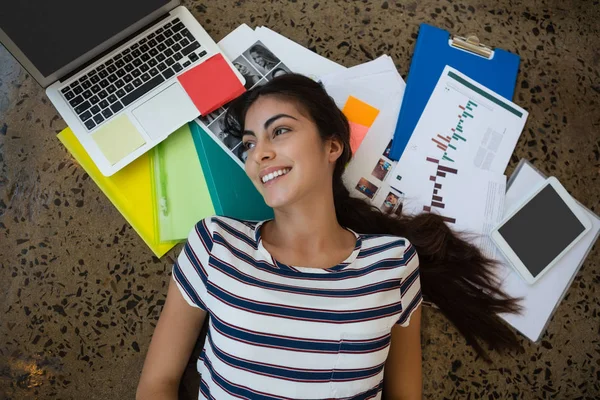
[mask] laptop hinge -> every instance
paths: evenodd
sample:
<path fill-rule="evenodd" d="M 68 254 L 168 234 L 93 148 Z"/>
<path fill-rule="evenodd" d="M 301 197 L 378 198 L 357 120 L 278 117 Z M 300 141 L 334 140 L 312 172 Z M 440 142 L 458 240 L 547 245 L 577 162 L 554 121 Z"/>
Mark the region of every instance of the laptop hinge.
<path fill-rule="evenodd" d="M 60 81 L 63 82 L 82 71 L 90 65 L 95 63 L 100 59 L 104 57 L 115 49 L 133 38 L 150 27 L 156 24 L 160 21 L 170 16 L 170 14 L 166 13 L 147 24 L 136 31 L 119 42 L 112 46 L 108 49 L 82 65 L 60 78 Z"/>

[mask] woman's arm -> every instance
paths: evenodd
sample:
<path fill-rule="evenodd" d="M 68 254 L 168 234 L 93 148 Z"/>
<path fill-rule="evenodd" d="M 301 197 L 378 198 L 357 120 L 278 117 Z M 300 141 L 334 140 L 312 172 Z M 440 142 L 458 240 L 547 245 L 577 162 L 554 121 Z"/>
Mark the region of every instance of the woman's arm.
<path fill-rule="evenodd" d="M 180 380 L 199 335 L 201 328 L 206 316 L 206 312 L 198 308 L 194 308 L 187 303 L 179 291 L 173 279 L 171 279 L 168 290 L 167 299 L 154 332 L 148 351 L 137 390 L 136 399 L 140 400 L 161 399 L 177 399 Z"/>
<path fill-rule="evenodd" d="M 410 326 L 404 327 L 397 325 L 392 328 L 391 346 L 385 366 L 383 395 L 386 400 L 422 400 L 422 365 L 420 332 L 421 320 L 421 305 L 413 313 L 410 318 Z"/>

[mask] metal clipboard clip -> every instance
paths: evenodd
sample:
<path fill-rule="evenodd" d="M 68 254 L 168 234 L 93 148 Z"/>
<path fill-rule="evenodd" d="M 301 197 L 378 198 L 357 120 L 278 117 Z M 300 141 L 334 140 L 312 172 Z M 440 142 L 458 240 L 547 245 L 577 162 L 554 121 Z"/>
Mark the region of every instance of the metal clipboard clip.
<path fill-rule="evenodd" d="M 465 38 L 460 36 L 454 35 L 451 40 L 451 45 L 466 51 L 479 55 L 488 59 L 492 58 L 493 52 L 492 48 L 481 43 L 478 37 L 474 35 L 471 35 Z"/>

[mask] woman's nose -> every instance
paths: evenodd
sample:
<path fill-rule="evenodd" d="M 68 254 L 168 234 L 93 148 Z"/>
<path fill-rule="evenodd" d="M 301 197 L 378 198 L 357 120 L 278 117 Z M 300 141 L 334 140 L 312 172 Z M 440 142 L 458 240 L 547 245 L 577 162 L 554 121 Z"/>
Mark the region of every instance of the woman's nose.
<path fill-rule="evenodd" d="M 268 141 L 259 141 L 255 146 L 253 153 L 256 162 L 260 162 L 272 159 L 274 158 L 275 154 L 272 144 Z"/>

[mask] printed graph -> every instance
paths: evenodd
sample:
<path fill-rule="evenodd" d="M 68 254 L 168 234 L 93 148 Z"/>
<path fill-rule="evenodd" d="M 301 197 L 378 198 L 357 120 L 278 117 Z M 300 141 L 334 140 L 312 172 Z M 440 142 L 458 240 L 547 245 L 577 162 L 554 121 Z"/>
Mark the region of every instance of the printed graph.
<path fill-rule="evenodd" d="M 473 119 L 473 109 L 479 106 L 474 102 L 469 99 L 466 105 L 459 105 L 458 107 L 460 111 L 458 115 L 458 119 L 456 125 L 450 129 L 450 131 L 446 134 L 438 134 L 430 139 L 434 142 L 437 148 L 438 148 L 444 152 L 441 158 L 446 161 L 453 162 L 455 161 L 452 154 L 452 150 L 456 151 L 461 142 L 466 142 L 467 140 L 464 134 L 464 124 L 467 119 Z"/>
<path fill-rule="evenodd" d="M 434 157 L 426 157 L 426 161 L 436 164 L 437 166 L 434 174 L 429 176 L 429 180 L 434 182 L 433 190 L 430 204 L 423 206 L 423 210 L 427 212 L 431 212 L 433 208 L 444 209 L 445 205 L 442 193 L 443 185 L 441 181 L 449 174 L 458 175 L 458 169 L 448 167 L 440 164 L 443 161 L 454 163 L 456 157 L 454 153 L 457 151 L 461 144 L 467 142 L 467 138 L 464 132 L 465 128 L 465 120 L 474 119 L 474 109 L 479 106 L 474 102 L 469 99 L 466 104 L 458 106 L 459 110 L 457 121 L 454 125 L 447 133 L 437 134 L 430 139 L 441 152 Z M 456 218 L 441 216 L 447 223 L 456 223 Z"/>
<path fill-rule="evenodd" d="M 430 176 L 430 181 L 434 182 L 432 197 L 430 205 L 426 206 L 423 206 L 423 210 L 427 212 L 431 212 L 433 208 L 444 209 L 445 205 L 443 197 L 441 193 L 442 187 L 443 189 L 443 184 L 437 181 L 440 178 L 445 178 L 447 174 L 452 174 L 457 175 L 459 170 L 447 167 L 439 164 L 440 160 L 431 157 L 427 157 L 426 160 L 437 165 L 436 174 Z M 445 216 L 441 216 L 445 221 L 451 223 L 456 223 L 456 220 L 457 219 Z"/>

